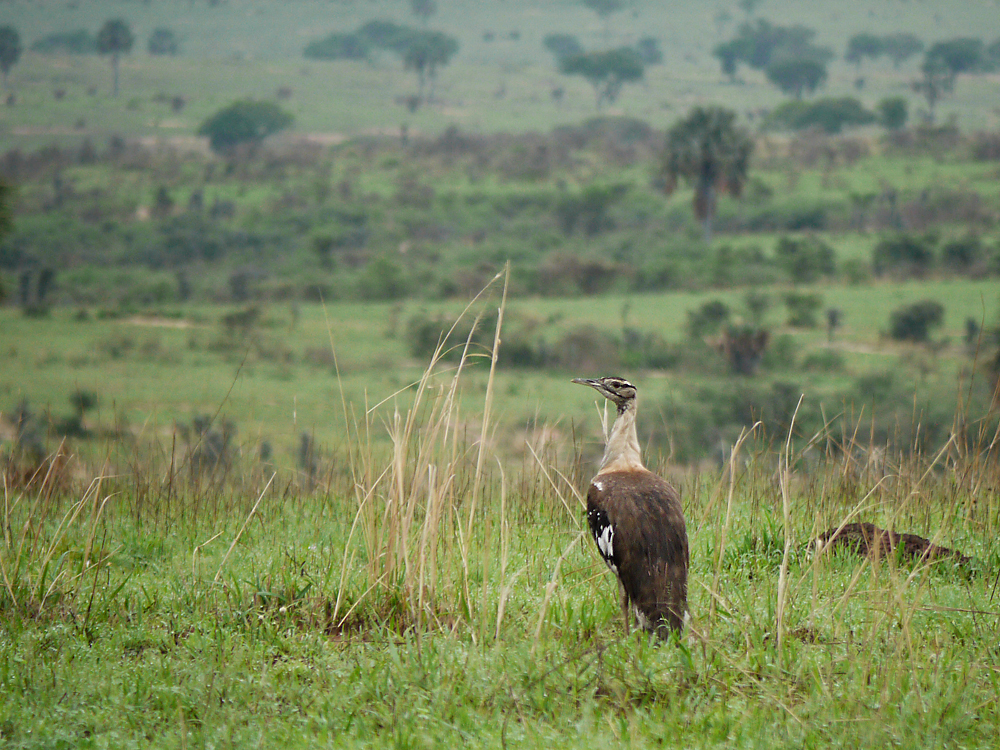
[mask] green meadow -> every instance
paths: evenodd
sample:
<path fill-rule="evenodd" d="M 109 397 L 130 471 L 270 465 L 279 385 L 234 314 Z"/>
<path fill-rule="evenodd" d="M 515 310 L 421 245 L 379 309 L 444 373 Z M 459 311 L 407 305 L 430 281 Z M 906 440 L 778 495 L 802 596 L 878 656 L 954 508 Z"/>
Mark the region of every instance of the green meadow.
<path fill-rule="evenodd" d="M 15 26 L 24 46 L 0 103 L 0 743 L 2 748 L 439 747 L 995 747 L 999 736 L 1000 384 L 1000 174 L 996 70 L 959 74 L 930 119 L 915 83 L 923 59 L 844 61 L 852 35 L 911 32 L 925 44 L 966 36 L 993 43 L 997 3 L 867 0 L 850 6 L 828 2 L 628 2 L 605 19 L 575 0 L 440 1 L 425 23 L 401 0 L 10 0 L 0 3 L 0 26 Z M 599 558 L 585 522 L 585 490 L 603 449 L 608 407 L 571 378 L 625 375 L 639 388 L 638 432 L 647 464 L 680 488 L 690 542 L 689 625 L 679 637 L 659 644 L 624 627 L 614 577 Z M 711 50 L 756 21 L 809 27 L 833 55 L 817 97 L 856 97 L 865 108 L 901 95 L 910 117 L 896 132 L 875 123 L 838 132 L 772 130 L 768 114 L 790 99 L 747 64 L 730 81 Z M 660 163 L 667 130 L 698 104 L 730 107 L 756 147 L 740 197 L 720 194 L 710 232 L 693 214 L 691 184 L 667 195 Z M 418 78 L 395 53 L 375 50 L 363 61 L 305 59 L 306 44 L 376 19 L 450 33 L 459 49 L 433 80 L 434 95 L 411 108 Z M 664 58 L 601 110 L 585 78 L 563 75 L 542 41 L 550 33 L 573 34 L 588 51 L 655 39 Z M 197 132 L 205 119 L 242 97 L 275 103 L 295 117 L 292 128 L 245 148 L 214 154 Z M 136 37 L 113 98 L 109 58 L 30 50 L 50 33 L 97 29 L 111 17 L 125 18 Z M 822 533 L 857 521 L 919 536 L 956 553 L 928 559 L 818 545 Z M 148 55 L 146 41 L 157 26 L 171 29 L 181 45 L 177 56 Z"/>

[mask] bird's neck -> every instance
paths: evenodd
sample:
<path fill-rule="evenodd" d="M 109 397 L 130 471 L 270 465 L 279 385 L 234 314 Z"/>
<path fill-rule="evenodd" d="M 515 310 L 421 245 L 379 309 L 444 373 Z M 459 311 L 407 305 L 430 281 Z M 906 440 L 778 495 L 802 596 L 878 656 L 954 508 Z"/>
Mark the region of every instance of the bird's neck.
<path fill-rule="evenodd" d="M 603 473 L 633 469 L 644 469 L 636 429 L 636 403 L 634 398 L 619 412 L 607 441 L 605 452 L 598 473 Z"/>

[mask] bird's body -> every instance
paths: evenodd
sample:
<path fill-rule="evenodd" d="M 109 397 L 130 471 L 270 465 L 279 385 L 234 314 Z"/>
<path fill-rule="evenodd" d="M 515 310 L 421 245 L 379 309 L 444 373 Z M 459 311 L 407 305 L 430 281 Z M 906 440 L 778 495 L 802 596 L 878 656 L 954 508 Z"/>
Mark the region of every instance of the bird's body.
<path fill-rule="evenodd" d="M 574 382 L 591 386 L 615 403 L 618 411 L 599 470 L 591 482 L 587 496 L 587 520 L 601 556 L 618 578 L 623 592 L 622 605 L 627 625 L 630 612 L 635 615 L 641 628 L 662 635 L 682 629 L 686 611 L 688 555 L 687 533 L 679 495 L 669 483 L 643 466 L 635 427 L 636 407 L 635 387 L 623 378 L 607 377 L 594 380 L 576 378 Z"/>

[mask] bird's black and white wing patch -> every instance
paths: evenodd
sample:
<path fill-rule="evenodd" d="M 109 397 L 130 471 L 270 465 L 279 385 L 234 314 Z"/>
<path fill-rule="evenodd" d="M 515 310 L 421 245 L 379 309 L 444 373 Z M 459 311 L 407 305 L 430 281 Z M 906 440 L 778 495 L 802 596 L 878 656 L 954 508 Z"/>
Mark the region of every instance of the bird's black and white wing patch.
<path fill-rule="evenodd" d="M 615 529 L 607 513 L 602 509 L 593 507 L 588 510 L 587 517 L 592 534 L 602 558 L 614 573 L 619 573 L 618 559 L 615 555 Z"/>

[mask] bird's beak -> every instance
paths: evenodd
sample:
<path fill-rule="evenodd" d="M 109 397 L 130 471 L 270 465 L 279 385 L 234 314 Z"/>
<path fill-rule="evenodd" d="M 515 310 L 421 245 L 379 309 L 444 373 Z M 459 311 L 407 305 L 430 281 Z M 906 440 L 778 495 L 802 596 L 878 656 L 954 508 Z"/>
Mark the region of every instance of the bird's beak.
<path fill-rule="evenodd" d="M 594 379 L 580 378 L 574 378 L 571 382 L 578 384 L 586 385 L 592 387 L 597 387 L 598 381 Z"/>

